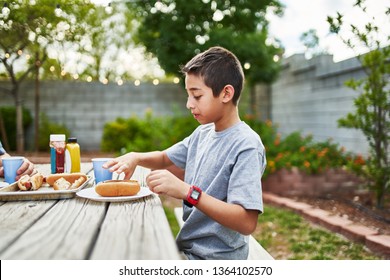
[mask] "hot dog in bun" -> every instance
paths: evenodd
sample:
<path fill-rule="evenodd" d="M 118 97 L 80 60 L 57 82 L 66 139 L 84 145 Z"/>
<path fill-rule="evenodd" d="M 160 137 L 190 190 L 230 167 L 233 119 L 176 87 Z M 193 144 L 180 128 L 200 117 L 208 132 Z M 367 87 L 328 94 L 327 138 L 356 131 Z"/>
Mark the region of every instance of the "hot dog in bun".
<path fill-rule="evenodd" d="M 108 180 L 100 183 L 95 187 L 95 190 L 99 195 L 107 197 L 122 196 L 132 196 L 137 194 L 140 190 L 140 186 L 137 180 Z"/>
<path fill-rule="evenodd" d="M 22 176 L 18 181 L 18 185 L 19 189 L 23 191 L 32 190 L 37 190 L 42 186 L 44 179 L 44 178 L 41 173 L 36 173 L 36 174 L 32 176 L 26 175 Z"/>

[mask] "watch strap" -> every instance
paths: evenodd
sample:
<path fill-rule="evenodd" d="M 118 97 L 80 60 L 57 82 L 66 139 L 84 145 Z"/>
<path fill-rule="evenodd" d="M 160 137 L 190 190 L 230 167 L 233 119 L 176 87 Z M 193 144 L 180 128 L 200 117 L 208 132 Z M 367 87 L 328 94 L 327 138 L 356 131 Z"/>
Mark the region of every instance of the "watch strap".
<path fill-rule="evenodd" d="M 183 200 L 183 203 L 188 207 L 192 208 L 194 206 L 186 200 Z"/>
<path fill-rule="evenodd" d="M 193 207 L 193 206 L 197 205 L 198 202 L 202 193 L 202 190 L 196 186 L 191 186 L 191 187 L 187 195 L 187 197 L 185 201 L 184 199 L 184 204 L 189 207 Z M 196 197 L 195 195 L 196 193 Z"/>

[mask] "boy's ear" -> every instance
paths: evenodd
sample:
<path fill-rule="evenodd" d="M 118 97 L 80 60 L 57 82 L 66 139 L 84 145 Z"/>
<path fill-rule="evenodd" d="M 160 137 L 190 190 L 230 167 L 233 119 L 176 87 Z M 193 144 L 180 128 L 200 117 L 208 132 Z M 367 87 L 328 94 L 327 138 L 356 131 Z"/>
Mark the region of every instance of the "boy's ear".
<path fill-rule="evenodd" d="M 233 99 L 234 93 L 234 87 L 231 85 L 226 85 L 223 89 L 221 94 L 223 103 L 227 103 Z"/>

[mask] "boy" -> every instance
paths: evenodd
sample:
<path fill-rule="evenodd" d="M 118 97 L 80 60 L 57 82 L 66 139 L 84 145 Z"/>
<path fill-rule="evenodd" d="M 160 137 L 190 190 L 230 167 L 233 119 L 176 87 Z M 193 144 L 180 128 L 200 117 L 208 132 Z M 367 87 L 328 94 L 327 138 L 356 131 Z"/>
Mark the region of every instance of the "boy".
<path fill-rule="evenodd" d="M 264 147 L 259 137 L 250 127 L 240 120 L 237 106 L 243 86 L 244 76 L 240 63 L 233 53 L 221 47 L 213 47 L 197 55 L 182 68 L 185 78 L 186 90 L 188 94 L 187 107 L 201 125 L 188 137 L 164 151 L 145 153 L 129 153 L 107 163 L 105 167 L 118 173 L 125 172 L 125 179 L 130 178 L 138 164 L 153 170 L 145 180 L 152 191 L 159 194 L 165 194 L 184 201 L 183 210 L 184 224 L 176 239 L 179 248 L 190 259 L 248 259 L 248 236 L 256 229 L 258 214 L 263 211 L 261 183 L 261 177 L 266 164 Z M 184 169 L 184 180 L 172 174 Z"/>

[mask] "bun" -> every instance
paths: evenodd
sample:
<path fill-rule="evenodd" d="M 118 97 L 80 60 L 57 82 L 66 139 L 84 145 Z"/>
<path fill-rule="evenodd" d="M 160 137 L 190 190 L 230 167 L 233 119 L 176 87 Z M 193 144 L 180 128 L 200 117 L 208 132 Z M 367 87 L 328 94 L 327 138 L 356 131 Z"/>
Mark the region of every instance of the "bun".
<path fill-rule="evenodd" d="M 31 190 L 37 190 L 42 186 L 44 178 L 42 174 L 38 173 L 37 173 L 31 177 L 30 180 L 32 187 L 31 185 Z"/>
<path fill-rule="evenodd" d="M 140 190 L 140 186 L 137 180 L 108 180 L 100 183 L 95 187 L 95 191 L 100 195 L 105 197 L 124 196 L 132 196 L 137 194 Z"/>
<path fill-rule="evenodd" d="M 79 187 L 86 181 L 87 177 L 85 176 L 80 176 L 80 178 L 74 181 L 72 185 L 71 184 L 70 189 L 77 189 Z"/>
<path fill-rule="evenodd" d="M 87 177 L 85 176 L 80 176 L 79 174 L 79 178 L 73 181 L 73 177 L 69 178 L 68 176 L 63 176 L 56 180 L 53 185 L 54 190 L 69 190 L 76 189 L 82 185 L 86 180 Z M 67 179 L 70 179 L 74 182 L 72 182 Z"/>
<path fill-rule="evenodd" d="M 17 183 L 20 190 L 25 191 L 29 190 L 31 187 L 30 180 L 30 176 L 28 175 L 23 175 L 18 181 L 18 183 Z"/>
<path fill-rule="evenodd" d="M 58 179 L 63 178 L 67 181 L 72 184 L 77 180 L 81 178 L 79 177 L 83 177 L 85 182 L 87 180 L 87 176 L 83 173 L 56 173 L 58 174 L 53 174 L 49 175 L 46 177 L 46 181 L 50 186 L 54 186 L 54 184 Z"/>
<path fill-rule="evenodd" d="M 69 189 L 69 188 L 71 185 L 71 183 L 66 180 L 62 177 L 60 178 L 54 182 L 53 186 L 54 190 L 65 190 Z"/>

